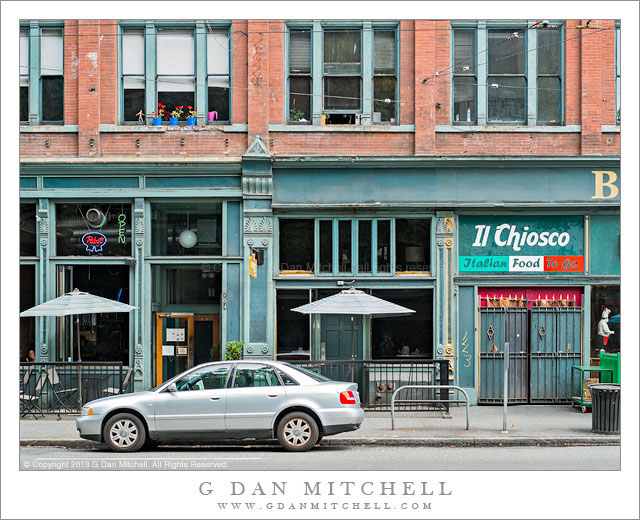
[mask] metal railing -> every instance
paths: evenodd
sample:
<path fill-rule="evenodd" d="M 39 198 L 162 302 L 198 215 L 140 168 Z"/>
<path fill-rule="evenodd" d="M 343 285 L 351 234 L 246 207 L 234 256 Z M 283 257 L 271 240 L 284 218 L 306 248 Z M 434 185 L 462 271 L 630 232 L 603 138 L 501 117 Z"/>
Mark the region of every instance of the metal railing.
<path fill-rule="evenodd" d="M 405 386 L 441 385 L 438 390 L 431 388 L 415 388 L 411 390 L 412 402 L 402 403 L 401 410 L 414 411 L 440 409 L 449 410 L 448 371 L 449 362 L 445 359 L 425 359 L 423 360 L 347 360 L 288 361 L 292 364 L 303 367 L 337 381 L 352 381 L 357 383 L 362 407 L 371 411 L 387 411 L 391 410 L 392 394 L 398 387 Z M 435 398 L 439 392 L 439 399 Z"/>
<path fill-rule="evenodd" d="M 399 403 L 414 402 L 410 400 L 396 400 L 396 396 L 401 390 L 417 388 L 438 389 L 446 389 L 448 398 L 448 390 L 457 390 L 463 393 L 465 400 L 456 399 L 458 400 L 451 400 L 447 399 L 446 404 L 462 403 L 466 403 L 466 430 L 469 430 L 469 398 L 467 392 L 460 387 L 452 385 L 421 385 L 417 386 L 407 385 L 399 388 L 393 393 L 391 400 L 391 410 L 392 430 L 394 429 L 395 421 L 395 403 Z M 433 402 L 442 403 L 442 400 L 429 400 L 426 402 Z"/>
<path fill-rule="evenodd" d="M 133 391 L 130 368 L 123 367 L 122 362 L 22 362 L 20 366 L 20 412 L 22 417 L 31 415 L 36 419 L 38 415 L 49 414 L 59 414 L 80 413 L 83 404 L 99 398 Z"/>

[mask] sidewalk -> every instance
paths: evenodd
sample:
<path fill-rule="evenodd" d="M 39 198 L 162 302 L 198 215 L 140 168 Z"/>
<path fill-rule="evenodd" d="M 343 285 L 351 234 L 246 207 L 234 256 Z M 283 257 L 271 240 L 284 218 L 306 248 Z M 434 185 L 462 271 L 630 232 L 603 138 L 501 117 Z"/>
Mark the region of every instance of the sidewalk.
<path fill-rule="evenodd" d="M 429 446 L 433 447 L 444 446 L 468 447 L 495 446 L 537 446 L 594 445 L 620 445 L 620 436 L 595 434 L 591 432 L 591 413 L 584 414 L 569 405 L 522 405 L 508 407 L 507 433 L 503 433 L 503 409 L 499 406 L 474 406 L 470 408 L 470 430 L 465 429 L 465 407 L 451 407 L 451 419 L 443 419 L 441 412 L 396 412 L 395 429 L 391 429 L 391 412 L 367 412 L 361 428 L 357 431 L 326 437 L 321 443 L 333 445 Z M 79 438 L 75 426 L 75 416 L 63 416 L 59 421 L 56 415 L 46 415 L 38 420 L 27 418 L 20 420 L 20 446 L 62 446 L 70 448 L 91 448 L 99 444 Z M 238 441 L 245 445 L 248 441 Z"/>

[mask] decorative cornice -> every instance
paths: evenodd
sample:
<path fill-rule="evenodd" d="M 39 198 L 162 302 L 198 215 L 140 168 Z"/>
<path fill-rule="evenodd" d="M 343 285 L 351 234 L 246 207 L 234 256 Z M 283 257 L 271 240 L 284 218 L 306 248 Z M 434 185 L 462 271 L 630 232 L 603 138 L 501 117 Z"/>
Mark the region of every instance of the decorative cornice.
<path fill-rule="evenodd" d="M 263 216 L 259 217 L 249 217 L 244 219 L 244 234 L 273 234 L 273 223 L 272 218 Z"/>

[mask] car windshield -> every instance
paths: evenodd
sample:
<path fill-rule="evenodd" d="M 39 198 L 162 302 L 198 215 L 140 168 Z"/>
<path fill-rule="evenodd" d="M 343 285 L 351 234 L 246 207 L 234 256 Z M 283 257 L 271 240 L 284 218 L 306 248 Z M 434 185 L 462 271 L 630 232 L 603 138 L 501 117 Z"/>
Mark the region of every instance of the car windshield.
<path fill-rule="evenodd" d="M 307 369 L 288 363 L 283 363 L 284 365 L 304 374 L 305 375 L 319 382 L 331 381 L 331 379 Z"/>

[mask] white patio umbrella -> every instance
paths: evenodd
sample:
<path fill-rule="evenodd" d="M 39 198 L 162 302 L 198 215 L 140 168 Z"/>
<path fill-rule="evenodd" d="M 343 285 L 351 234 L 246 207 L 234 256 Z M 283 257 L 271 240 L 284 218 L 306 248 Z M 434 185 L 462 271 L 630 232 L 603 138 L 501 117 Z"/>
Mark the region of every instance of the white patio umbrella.
<path fill-rule="evenodd" d="M 351 316 L 351 358 L 353 366 L 354 354 L 354 345 L 353 316 L 358 315 L 366 315 L 375 318 L 383 317 L 404 316 L 415 313 L 415 311 L 382 299 L 376 297 L 354 288 L 349 288 L 336 294 L 298 307 L 291 309 L 292 311 L 307 314 L 339 314 Z M 351 370 L 351 376 L 353 381 L 353 370 Z"/>
<path fill-rule="evenodd" d="M 20 317 L 39 317 L 52 316 L 59 317 L 76 315 L 77 344 L 78 352 L 78 361 L 81 361 L 79 318 L 79 314 L 86 314 L 120 312 L 129 312 L 137 307 L 74 289 L 72 292 L 67 293 L 24 311 L 20 313 Z M 80 405 L 82 404 L 82 391 L 81 380 L 79 376 L 79 383 Z"/>

